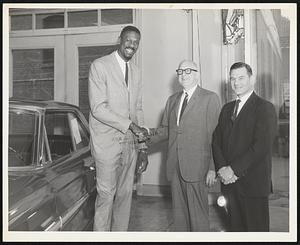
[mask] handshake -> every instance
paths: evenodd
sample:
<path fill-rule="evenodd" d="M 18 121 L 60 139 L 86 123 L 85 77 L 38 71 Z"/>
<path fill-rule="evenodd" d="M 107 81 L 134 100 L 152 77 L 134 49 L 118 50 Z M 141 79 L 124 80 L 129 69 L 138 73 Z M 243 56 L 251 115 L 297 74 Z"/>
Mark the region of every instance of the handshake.
<path fill-rule="evenodd" d="M 129 128 L 138 139 L 138 142 L 146 142 L 149 138 L 150 135 L 148 134 L 148 130 L 145 128 L 139 126 L 132 122 L 129 127 Z"/>
<path fill-rule="evenodd" d="M 129 128 L 138 139 L 139 144 L 140 143 L 144 143 L 150 140 L 151 137 L 157 134 L 158 134 L 158 132 L 156 128 L 151 128 L 147 129 L 143 127 L 141 127 L 132 122 L 129 127 Z"/>
<path fill-rule="evenodd" d="M 136 173 L 139 174 L 140 174 L 146 170 L 148 165 L 148 155 L 146 142 L 150 139 L 150 136 L 154 135 L 154 133 L 155 129 L 149 129 L 149 133 L 147 129 L 139 126 L 132 122 L 129 127 L 129 128 L 132 132 L 138 139 L 139 145 L 139 151 L 136 166 Z"/>

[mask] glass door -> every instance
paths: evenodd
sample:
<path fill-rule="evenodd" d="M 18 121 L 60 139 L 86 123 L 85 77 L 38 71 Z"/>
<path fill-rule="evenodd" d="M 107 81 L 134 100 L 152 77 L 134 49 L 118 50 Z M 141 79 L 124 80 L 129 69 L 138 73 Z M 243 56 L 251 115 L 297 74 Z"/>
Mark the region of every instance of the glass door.
<path fill-rule="evenodd" d="M 30 99 L 37 100 L 55 100 L 64 101 L 65 86 L 64 85 L 64 36 L 44 36 L 42 37 L 22 37 L 10 38 L 9 49 L 10 47 L 10 64 L 9 93 L 9 97 Z"/>
<path fill-rule="evenodd" d="M 66 46 L 67 82 L 66 86 L 68 91 L 66 101 L 73 104 L 78 105 L 88 121 L 89 110 L 88 89 L 88 81 L 89 69 L 92 62 L 96 59 L 106 55 L 112 52 L 117 48 L 117 43 L 118 37 L 120 30 L 108 33 L 94 34 L 70 35 L 66 36 Z"/>

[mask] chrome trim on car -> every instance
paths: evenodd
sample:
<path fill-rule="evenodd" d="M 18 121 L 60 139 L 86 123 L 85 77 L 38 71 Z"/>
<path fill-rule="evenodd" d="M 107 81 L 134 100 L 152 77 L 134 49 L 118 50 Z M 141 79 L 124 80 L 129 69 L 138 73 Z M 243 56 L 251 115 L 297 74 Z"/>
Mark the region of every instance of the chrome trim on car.
<path fill-rule="evenodd" d="M 54 222 L 48 227 L 44 230 L 47 231 L 59 231 L 62 227 L 76 212 L 84 203 L 88 198 L 89 196 L 89 194 L 87 193 L 72 206 L 74 207 L 69 208 L 64 214 L 63 216 L 59 216 L 59 219 L 58 219 Z"/>

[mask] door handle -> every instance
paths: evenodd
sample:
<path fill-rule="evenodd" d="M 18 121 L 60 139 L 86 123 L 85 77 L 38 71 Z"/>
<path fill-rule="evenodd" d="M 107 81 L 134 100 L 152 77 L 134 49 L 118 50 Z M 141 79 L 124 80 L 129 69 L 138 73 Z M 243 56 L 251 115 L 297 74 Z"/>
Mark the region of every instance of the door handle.
<path fill-rule="evenodd" d="M 91 157 L 86 158 L 82 161 L 84 161 L 84 166 L 89 168 L 91 170 L 95 170 L 95 166 L 93 157 L 89 156 Z"/>

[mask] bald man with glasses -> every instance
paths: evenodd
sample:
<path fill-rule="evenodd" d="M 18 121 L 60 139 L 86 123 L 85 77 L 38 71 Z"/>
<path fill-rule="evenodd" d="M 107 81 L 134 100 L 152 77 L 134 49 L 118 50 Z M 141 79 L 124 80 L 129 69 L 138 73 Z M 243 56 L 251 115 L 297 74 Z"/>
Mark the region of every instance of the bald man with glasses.
<path fill-rule="evenodd" d="M 173 213 L 173 231 L 209 231 L 209 217 L 208 194 L 208 188 L 216 182 L 216 175 L 212 158 L 211 148 L 212 134 L 216 126 L 221 106 L 218 96 L 213 92 L 204 89 L 199 86 L 199 72 L 196 64 L 192 61 L 188 60 L 183 60 L 177 69 L 178 81 L 184 89 L 170 96 L 166 104 L 165 109 L 161 123 L 159 127 L 150 129 L 150 145 L 162 140 L 168 139 L 167 178 L 171 182 Z"/>

